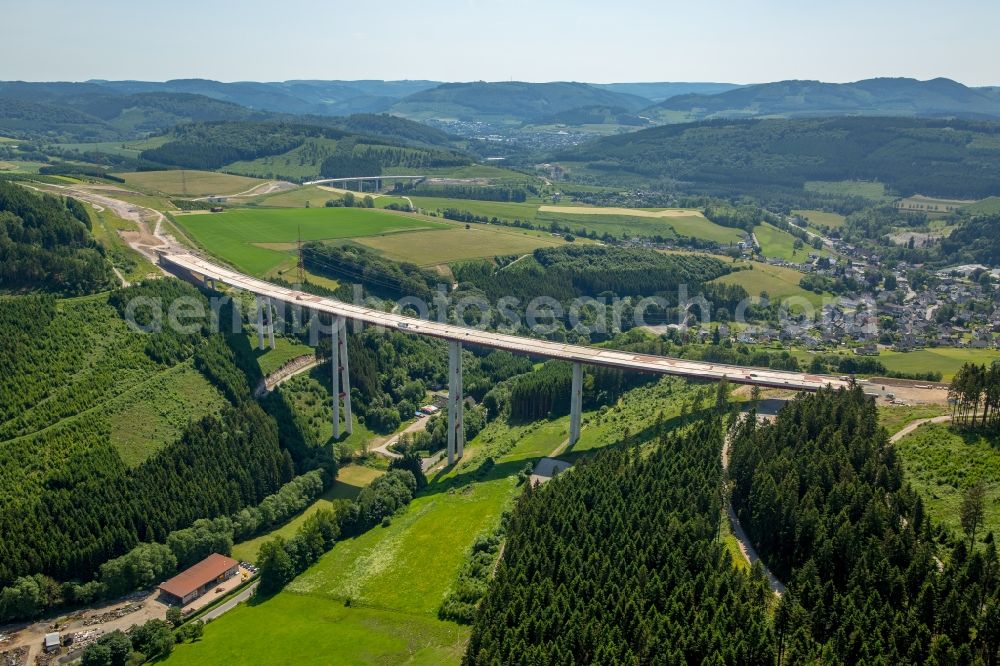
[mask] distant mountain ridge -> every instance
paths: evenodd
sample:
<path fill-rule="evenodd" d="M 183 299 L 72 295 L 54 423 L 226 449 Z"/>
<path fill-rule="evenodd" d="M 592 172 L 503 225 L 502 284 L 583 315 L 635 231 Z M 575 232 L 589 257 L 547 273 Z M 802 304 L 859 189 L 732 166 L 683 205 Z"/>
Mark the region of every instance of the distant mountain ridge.
<path fill-rule="evenodd" d="M 615 132 L 637 127 L 707 120 L 765 117 L 830 117 L 855 115 L 979 119 L 1000 119 L 1000 87 L 971 88 L 945 78 L 922 81 L 905 78 L 877 78 L 842 84 L 795 80 L 741 86 L 729 83 L 648 82 L 597 84 L 574 82 L 476 82 L 442 83 L 428 80 L 348 81 L 221 82 L 204 79 L 180 79 L 168 81 L 0 82 L 0 131 L 21 138 L 43 138 L 50 141 L 108 141 L 148 136 L 187 122 L 308 119 L 309 123 L 335 127 L 335 118 L 368 113 L 367 125 L 374 123 L 373 114 L 387 114 L 448 128 L 448 122 L 497 124 L 515 129 L 555 123 L 571 128 L 599 124 Z M 445 138 L 400 125 L 392 128 L 399 138 L 442 146 Z"/>
<path fill-rule="evenodd" d="M 532 122 L 561 112 L 583 107 L 614 107 L 633 112 L 648 106 L 650 100 L 640 96 L 603 89 L 585 83 L 569 82 L 534 83 L 524 82 L 480 82 L 448 83 L 413 94 L 397 102 L 391 107 L 389 112 L 415 119 L 452 119 L 461 121 Z"/>
<path fill-rule="evenodd" d="M 797 117 L 812 116 L 864 115 L 983 118 L 1000 118 L 1000 93 L 997 88 L 971 88 L 950 79 L 940 78 L 924 81 L 908 78 L 877 78 L 842 84 L 803 80 L 792 80 L 746 86 L 714 94 L 685 94 L 666 99 L 650 108 L 648 112 L 668 112 L 684 114 L 683 120 L 769 116 Z"/>

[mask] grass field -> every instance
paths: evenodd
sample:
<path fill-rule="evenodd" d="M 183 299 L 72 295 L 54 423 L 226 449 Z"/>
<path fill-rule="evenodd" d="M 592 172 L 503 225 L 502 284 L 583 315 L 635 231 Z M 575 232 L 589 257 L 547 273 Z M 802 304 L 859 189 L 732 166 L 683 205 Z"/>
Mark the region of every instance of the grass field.
<path fill-rule="evenodd" d="M 460 663 L 470 632 L 469 628 L 425 616 L 393 612 L 388 610 L 349 607 L 317 597 L 283 593 L 262 603 L 241 606 L 205 627 L 204 638 L 194 643 L 179 645 L 167 661 L 172 666 L 219 664 L 327 664 L 350 665 L 379 664 L 406 664 L 412 666 L 434 666 Z"/>
<path fill-rule="evenodd" d="M 886 197 L 884 185 L 878 182 L 860 181 L 807 181 L 804 187 L 806 191 L 829 195 L 851 197 L 858 197 L 876 200 L 881 200 Z"/>
<path fill-rule="evenodd" d="M 389 527 L 377 527 L 358 537 L 342 541 L 274 598 L 236 609 L 207 626 L 203 641 L 178 647 L 170 661 L 179 664 L 226 663 L 317 663 L 316 654 L 322 654 L 321 663 L 400 663 L 459 664 L 469 629 L 435 619 L 438 606 L 455 580 L 473 539 L 493 525 L 520 490 L 515 477 L 526 465 L 558 449 L 566 439 L 568 417 L 526 425 L 510 425 L 493 421 L 467 446 L 464 458 L 455 467 L 443 469 L 405 511 L 394 517 Z M 602 414 L 599 424 L 592 412 L 584 429 L 587 444 L 568 456 L 619 443 L 628 427 L 634 437 L 646 435 L 662 411 L 669 419 L 680 412 L 680 404 L 705 391 L 703 387 L 690 386 L 677 379 L 667 379 L 632 392 Z M 496 462 L 487 472 L 476 472 L 489 455 Z"/>
<path fill-rule="evenodd" d="M 742 234 L 739 230 L 720 226 L 709 221 L 698 211 L 585 207 L 581 206 L 552 206 L 540 200 L 518 203 L 512 203 L 426 197 L 411 197 L 415 207 L 426 212 L 442 212 L 446 209 L 453 208 L 489 218 L 495 217 L 508 221 L 521 220 L 545 227 L 554 222 L 575 230 L 581 228 L 602 235 L 606 233 L 616 237 L 624 235 L 672 237 L 678 235 L 695 237 L 723 244 L 741 240 Z M 402 199 L 383 197 L 376 200 L 376 206 L 385 207 L 394 201 L 400 203 Z"/>
<path fill-rule="evenodd" d="M 832 297 L 832 294 L 817 294 L 802 288 L 799 284 L 803 274 L 793 269 L 780 266 L 774 266 L 759 262 L 752 262 L 752 270 L 737 271 L 716 279 L 715 282 L 740 285 L 754 298 L 758 298 L 761 292 L 766 292 L 770 299 L 804 298 L 817 307 L 820 306 L 824 297 Z"/>
<path fill-rule="evenodd" d="M 927 424 L 895 444 L 901 456 L 906 476 L 923 498 L 930 515 L 953 529 L 958 536 L 962 535 L 959 519 L 959 509 L 964 490 L 969 484 L 982 480 L 986 486 L 985 527 L 977 533 L 980 540 L 990 530 L 997 532 L 1000 528 L 1000 450 L 996 437 L 988 438 L 975 434 L 960 433 L 943 424 Z"/>
<path fill-rule="evenodd" d="M 898 352 L 891 350 L 883 350 L 877 358 L 891 371 L 908 372 L 930 372 L 937 371 L 942 373 L 943 381 L 949 381 L 965 362 L 989 365 L 1000 358 L 1000 351 L 946 347 L 929 348 L 908 352 Z"/>
<path fill-rule="evenodd" d="M 829 252 L 814 249 L 810 244 L 803 241 L 803 247 L 797 250 L 794 246 L 797 239 L 789 233 L 765 223 L 755 227 L 754 232 L 763 252 L 764 256 L 778 258 L 797 263 L 806 262 L 810 253 L 817 253 L 829 256 Z"/>
<path fill-rule="evenodd" d="M 243 271 L 261 277 L 288 259 L 288 250 L 292 249 L 300 233 L 302 240 L 342 239 L 414 230 L 448 228 L 439 222 L 374 210 L 334 208 L 304 209 L 242 209 L 207 215 L 176 215 L 177 223 L 208 251 Z"/>
<path fill-rule="evenodd" d="M 819 226 L 834 229 L 840 228 L 844 223 L 846 218 L 840 214 L 814 210 L 801 210 L 793 210 L 792 213 L 808 221 L 811 226 Z"/>
<path fill-rule="evenodd" d="M 982 200 L 965 208 L 964 211 L 974 214 L 995 214 L 1000 213 L 1000 196 L 994 196 Z"/>
<path fill-rule="evenodd" d="M 565 246 L 566 241 L 550 235 L 504 227 L 473 224 L 468 230 L 461 225 L 449 225 L 448 229 L 356 238 L 355 242 L 371 248 L 390 259 L 397 261 L 408 261 L 423 266 L 430 266 L 471 259 L 493 257 L 499 255 L 527 253 L 541 247 Z"/>
<path fill-rule="evenodd" d="M 311 515 L 322 509 L 331 509 L 340 501 L 354 499 L 362 489 L 384 473 L 382 470 L 354 464 L 350 464 L 338 469 L 337 479 L 330 489 L 299 514 L 283 525 L 256 537 L 233 546 L 232 557 L 241 561 L 255 562 L 261 544 L 277 536 L 287 539 L 293 536 Z"/>
<path fill-rule="evenodd" d="M 896 205 L 900 210 L 924 212 L 931 214 L 938 213 L 944 214 L 960 210 L 976 203 L 974 200 L 967 200 L 945 199 L 930 197 L 919 195 L 916 195 L 899 200 Z"/>
<path fill-rule="evenodd" d="M 878 405 L 879 422 L 888 432 L 891 436 L 898 432 L 911 422 L 916 420 L 935 417 L 948 413 L 948 409 L 942 405 L 883 405 Z"/>
<path fill-rule="evenodd" d="M 263 207 L 288 208 L 323 208 L 328 200 L 342 198 L 336 194 L 319 186 L 314 185 L 298 188 L 254 198 L 251 202 Z"/>
<path fill-rule="evenodd" d="M 243 192 L 266 181 L 253 178 L 214 172 L 178 169 L 180 170 L 151 171 L 114 174 L 125 179 L 127 185 L 142 190 L 182 196 L 229 195 Z"/>
<path fill-rule="evenodd" d="M 311 347 L 291 339 L 279 336 L 275 336 L 275 350 L 266 345 L 264 350 L 256 349 L 257 341 L 257 334 L 252 334 L 247 336 L 251 347 L 257 360 L 261 373 L 266 376 L 271 374 L 281 368 L 288 362 L 299 357 L 314 353 L 315 350 Z"/>

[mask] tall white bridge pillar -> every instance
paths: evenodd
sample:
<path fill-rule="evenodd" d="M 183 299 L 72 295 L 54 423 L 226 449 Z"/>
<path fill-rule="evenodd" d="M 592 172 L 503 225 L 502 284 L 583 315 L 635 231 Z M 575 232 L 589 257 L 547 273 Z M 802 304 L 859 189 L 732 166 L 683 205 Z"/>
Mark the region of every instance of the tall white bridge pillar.
<path fill-rule="evenodd" d="M 265 346 L 264 339 L 264 326 L 263 299 L 260 295 L 256 295 L 255 297 L 257 321 L 258 345 L 258 350 L 263 350 Z"/>
<path fill-rule="evenodd" d="M 347 323 L 343 318 L 334 318 L 332 322 L 333 327 L 331 345 L 332 386 L 333 432 L 334 439 L 339 439 L 341 434 L 340 409 L 343 400 L 345 422 L 344 431 L 348 434 L 352 434 L 353 429 L 349 374 L 348 352 L 346 334 Z"/>
<path fill-rule="evenodd" d="M 449 385 L 448 408 L 448 465 L 454 464 L 456 457 L 461 458 L 464 452 L 465 435 L 463 418 L 464 402 L 462 383 L 462 346 L 460 342 L 452 339 L 449 343 Z"/>
<path fill-rule="evenodd" d="M 269 336 L 269 344 L 271 349 L 274 350 L 276 346 L 275 342 L 274 327 L 274 311 L 272 307 L 272 299 L 268 296 L 266 300 L 267 318 L 267 324 Z"/>
<path fill-rule="evenodd" d="M 569 447 L 573 447 L 579 439 L 581 427 L 582 403 L 582 365 L 579 361 L 572 364 L 572 381 L 570 411 Z"/>

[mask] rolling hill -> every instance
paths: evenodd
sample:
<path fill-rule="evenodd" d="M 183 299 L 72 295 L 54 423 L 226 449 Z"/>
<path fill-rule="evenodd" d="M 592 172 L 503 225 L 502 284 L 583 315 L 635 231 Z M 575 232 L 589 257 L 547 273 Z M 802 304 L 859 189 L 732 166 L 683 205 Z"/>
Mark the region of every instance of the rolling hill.
<path fill-rule="evenodd" d="M 976 199 L 1000 192 L 1000 122 L 898 118 L 851 117 L 815 119 L 728 120 L 663 126 L 604 138 L 556 153 L 556 160 L 613 178 L 638 180 L 670 179 L 685 183 L 688 189 L 712 192 L 727 192 L 772 189 L 801 191 L 807 181 L 875 180 L 902 196 L 918 192 L 937 196 Z"/>
<path fill-rule="evenodd" d="M 449 83 L 413 94 L 395 103 L 390 109 L 391 113 L 418 120 L 427 119 L 494 122 L 513 124 L 537 121 L 557 113 L 581 107 L 620 107 L 631 113 L 648 106 L 648 99 L 639 96 L 602 89 L 584 83 L 566 82 L 540 83 L 510 82 L 471 82 L 467 83 Z"/>
<path fill-rule="evenodd" d="M 752 85 L 714 94 L 694 93 L 671 97 L 651 107 L 644 114 L 676 121 L 680 117 L 689 120 L 767 116 L 799 117 L 806 116 L 863 115 L 980 118 L 1000 118 L 1000 96 L 995 88 L 971 88 L 949 79 L 940 78 L 924 81 L 906 78 L 878 78 L 843 84 L 796 80 Z"/>
<path fill-rule="evenodd" d="M 162 82 L 124 81 L 94 81 L 103 88 L 126 94 L 142 92 L 170 92 L 198 94 L 261 111 L 292 114 L 343 115 L 384 111 L 395 101 L 403 97 L 439 85 L 432 81 L 379 81 L 375 80 L 347 81 L 296 80 L 280 82 L 237 82 L 227 83 L 204 79 L 181 79 Z"/>

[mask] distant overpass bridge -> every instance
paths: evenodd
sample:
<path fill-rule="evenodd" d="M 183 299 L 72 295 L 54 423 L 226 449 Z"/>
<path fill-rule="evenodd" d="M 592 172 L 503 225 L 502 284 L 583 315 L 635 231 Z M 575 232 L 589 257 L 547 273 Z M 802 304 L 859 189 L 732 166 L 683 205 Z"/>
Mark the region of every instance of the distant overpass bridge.
<path fill-rule="evenodd" d="M 373 309 L 276 285 L 245 275 L 192 254 L 162 252 L 160 256 L 160 265 L 179 276 L 204 282 L 213 289 L 219 283 L 254 293 L 257 298 L 258 346 L 264 347 L 266 331 L 274 347 L 273 323 L 266 322 L 263 313 L 267 309 L 269 321 L 271 302 L 276 301 L 331 315 L 343 322 L 352 321 L 381 326 L 401 332 L 447 340 L 449 345 L 448 459 L 450 464 L 463 453 L 464 429 L 462 421 L 462 376 L 461 353 L 463 343 L 572 363 L 571 411 L 569 441 L 572 446 L 580 436 L 582 405 L 582 364 L 716 381 L 725 380 L 735 383 L 805 391 L 816 391 L 825 387 L 842 388 L 849 383 L 834 377 L 807 373 L 780 371 L 689 360 L 577 345 L 486 331 L 453 324 L 429 321 Z M 343 400 L 347 432 L 351 432 L 351 410 L 345 325 L 334 326 L 335 343 L 331 348 L 339 357 L 339 363 L 333 363 L 333 423 L 335 438 L 340 434 L 340 404 Z"/>
<path fill-rule="evenodd" d="M 381 175 L 379 176 L 365 176 L 334 178 L 322 179 L 304 182 L 303 186 L 320 185 L 328 184 L 336 186 L 338 184 L 342 185 L 342 189 L 349 189 L 348 185 L 352 183 L 357 183 L 359 191 L 364 192 L 364 183 L 371 182 L 374 184 L 374 190 L 377 191 L 381 189 L 383 180 L 405 180 L 416 182 L 430 178 L 426 175 Z"/>

